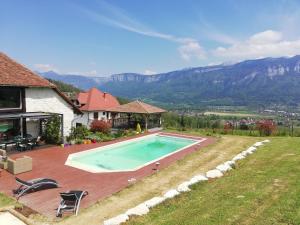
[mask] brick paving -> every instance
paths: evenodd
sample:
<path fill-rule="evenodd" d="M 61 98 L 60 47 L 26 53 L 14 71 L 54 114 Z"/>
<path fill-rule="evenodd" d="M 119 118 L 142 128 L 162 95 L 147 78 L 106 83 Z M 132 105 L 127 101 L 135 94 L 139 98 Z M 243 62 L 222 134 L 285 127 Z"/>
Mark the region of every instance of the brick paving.
<path fill-rule="evenodd" d="M 16 176 L 22 179 L 28 180 L 40 177 L 45 177 L 57 180 L 60 186 L 59 188 L 45 190 L 27 194 L 19 199 L 21 203 L 46 216 L 51 217 L 55 217 L 55 212 L 60 200 L 59 193 L 74 189 L 85 190 L 90 193 L 81 203 L 81 208 L 90 206 L 99 200 L 109 196 L 121 190 L 127 186 L 129 178 L 134 178 L 138 180 L 153 173 L 153 168 L 155 168 L 155 162 L 140 169 L 135 171 L 125 172 L 99 173 L 92 173 L 64 165 L 69 154 L 78 152 L 138 137 L 123 138 L 109 142 L 83 145 L 74 145 L 66 148 L 62 148 L 58 146 L 38 150 L 19 153 L 9 156 L 12 158 L 17 158 L 26 155 L 33 158 L 33 170 Z M 200 149 L 203 147 L 213 143 L 216 139 L 208 138 L 200 143 L 173 154 L 163 159 L 159 160 L 161 169 L 169 165 L 173 162 L 184 157 L 185 155 Z M 12 192 L 17 186 L 13 175 L 3 170 L 0 180 L 0 191 L 12 196 Z M 168 134 L 177 136 L 181 134 Z M 196 139 L 202 139 L 199 137 L 193 137 Z"/>

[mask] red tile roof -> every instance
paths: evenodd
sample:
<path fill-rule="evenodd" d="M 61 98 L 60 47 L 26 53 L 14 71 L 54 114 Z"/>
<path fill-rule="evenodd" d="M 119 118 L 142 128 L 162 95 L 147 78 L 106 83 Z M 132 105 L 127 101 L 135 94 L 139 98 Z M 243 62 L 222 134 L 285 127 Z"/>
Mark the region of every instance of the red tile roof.
<path fill-rule="evenodd" d="M 132 102 L 112 108 L 111 108 L 108 110 L 112 112 L 129 113 L 148 114 L 161 113 L 166 112 L 166 110 L 162 109 L 152 105 L 139 101 L 136 101 Z"/>
<path fill-rule="evenodd" d="M 120 105 L 118 101 L 115 97 L 108 93 L 102 92 L 96 88 L 92 88 L 88 91 L 79 93 L 77 99 L 81 105 L 80 110 L 85 111 L 107 111 L 107 109 L 114 107 L 116 107 Z"/>
<path fill-rule="evenodd" d="M 5 53 L 0 52 L 0 86 L 25 87 L 38 87 L 51 88 L 60 96 L 70 105 L 72 106 L 75 112 L 80 114 L 82 113 L 57 87 L 46 79 L 36 74 L 22 65 L 18 63 L 4 54 Z"/>
<path fill-rule="evenodd" d="M 54 85 L 47 80 L 34 73 L 22 65 L 16 62 L 3 53 L 1 51 L 0 54 L 0 86 L 12 86 L 33 87 L 52 87 L 56 86 Z"/>

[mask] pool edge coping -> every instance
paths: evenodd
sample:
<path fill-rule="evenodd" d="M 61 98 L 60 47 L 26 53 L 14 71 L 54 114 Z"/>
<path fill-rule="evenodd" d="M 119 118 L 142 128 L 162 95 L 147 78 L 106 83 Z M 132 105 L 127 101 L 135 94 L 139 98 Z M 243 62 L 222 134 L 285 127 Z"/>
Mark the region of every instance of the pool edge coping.
<path fill-rule="evenodd" d="M 172 155 L 189 148 L 195 145 L 195 146 L 207 140 L 207 138 L 199 137 L 188 136 L 182 135 L 183 136 L 177 135 L 178 134 L 173 135 L 170 133 L 159 132 L 157 133 L 151 134 L 140 137 L 135 138 L 110 144 L 100 147 L 102 151 L 109 147 L 113 146 L 117 146 L 121 144 L 128 143 L 132 142 L 137 140 L 146 138 L 150 136 L 155 136 L 159 135 L 164 136 L 168 136 L 187 139 L 194 140 L 195 142 L 186 146 L 175 151 L 158 158 L 150 161 L 140 166 L 136 167 L 132 169 L 120 170 L 115 170 L 95 169 L 94 167 L 90 167 L 85 164 L 84 164 L 77 162 L 73 162 L 71 161 L 74 156 L 79 156 L 88 152 L 94 152 L 98 148 L 94 148 L 79 152 L 70 154 L 65 162 L 65 165 L 68 166 L 88 172 L 93 173 L 112 173 L 129 172 L 133 172 L 143 168 L 155 162 L 157 162 Z M 201 139 L 196 139 L 196 138 L 200 138 Z"/>

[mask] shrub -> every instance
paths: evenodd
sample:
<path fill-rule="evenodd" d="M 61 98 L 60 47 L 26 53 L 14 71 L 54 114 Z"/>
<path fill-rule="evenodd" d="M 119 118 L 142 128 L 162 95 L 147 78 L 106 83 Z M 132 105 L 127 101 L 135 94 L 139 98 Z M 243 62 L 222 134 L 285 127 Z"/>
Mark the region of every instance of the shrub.
<path fill-rule="evenodd" d="M 45 126 L 45 132 L 43 136 L 43 139 L 47 142 L 45 143 L 53 144 L 57 144 L 61 143 L 61 122 L 60 117 L 56 115 L 46 121 Z"/>
<path fill-rule="evenodd" d="M 271 120 L 262 120 L 256 123 L 256 128 L 258 129 L 260 136 L 266 135 L 264 136 L 269 136 L 275 132 L 277 127 L 276 128 L 276 124 Z"/>
<path fill-rule="evenodd" d="M 233 124 L 230 122 L 226 122 L 224 125 L 224 133 L 226 134 L 230 132 L 232 133 L 234 128 Z"/>
<path fill-rule="evenodd" d="M 75 142 L 77 144 L 83 144 L 83 140 L 81 139 L 76 139 Z"/>
<path fill-rule="evenodd" d="M 139 123 L 137 123 L 136 131 L 137 133 L 141 133 L 142 129 L 141 131 L 141 127 Z"/>
<path fill-rule="evenodd" d="M 70 134 L 68 138 L 68 141 L 78 139 L 83 139 L 87 136 L 89 135 L 89 131 L 86 126 L 85 126 L 81 125 L 83 126 L 73 127 L 72 126 L 71 130 Z"/>
<path fill-rule="evenodd" d="M 123 136 L 126 136 L 126 134 L 124 130 L 118 130 L 114 135 L 115 138 L 119 138 Z"/>
<path fill-rule="evenodd" d="M 103 120 L 95 120 L 91 123 L 90 130 L 93 132 L 101 132 L 107 134 L 110 132 L 111 127 L 111 123 L 106 122 Z"/>

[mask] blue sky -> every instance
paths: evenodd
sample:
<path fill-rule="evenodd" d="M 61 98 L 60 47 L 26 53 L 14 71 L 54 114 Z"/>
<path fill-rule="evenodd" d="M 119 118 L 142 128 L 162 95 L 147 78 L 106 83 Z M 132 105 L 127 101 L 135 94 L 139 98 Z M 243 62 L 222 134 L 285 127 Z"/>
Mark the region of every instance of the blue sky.
<path fill-rule="evenodd" d="M 134 72 L 148 74 L 164 72 L 183 68 L 233 62 L 242 60 L 273 56 L 289 56 L 300 54 L 300 1 L 290 0 L 269 0 L 265 1 L 247 0 L 212 0 L 208 1 L 194 0 L 112 0 L 108 1 L 94 0 L 51 0 L 46 1 L 30 0 L 1 0 L 0 26 L 1 30 L 0 41 L 0 50 L 34 70 L 42 71 L 53 70 L 61 73 L 93 75 L 103 76 L 123 72 Z"/>

